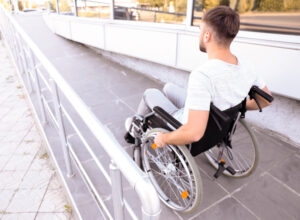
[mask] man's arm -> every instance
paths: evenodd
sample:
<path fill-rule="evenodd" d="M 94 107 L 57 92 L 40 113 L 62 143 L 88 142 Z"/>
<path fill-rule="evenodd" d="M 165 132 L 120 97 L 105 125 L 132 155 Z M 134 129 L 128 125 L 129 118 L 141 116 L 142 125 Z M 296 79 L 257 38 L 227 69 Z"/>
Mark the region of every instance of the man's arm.
<path fill-rule="evenodd" d="M 248 97 L 246 104 L 246 109 L 249 110 L 257 110 L 259 109 L 254 99 L 250 100 Z M 271 105 L 272 104 L 259 95 L 257 95 L 257 98 L 262 108 L 266 107 L 267 106 Z M 271 95 L 271 93 L 268 89 L 266 85 L 262 90 L 270 95 Z"/>
<path fill-rule="evenodd" d="M 163 147 L 167 145 L 167 144 L 178 145 L 184 145 L 189 144 L 193 142 L 199 141 L 203 136 L 206 129 L 207 124 L 209 116 L 209 111 L 199 110 L 189 110 L 188 118 L 188 122 L 184 125 L 180 127 L 180 128 L 174 131 L 166 133 L 162 133 L 158 134 L 155 138 L 155 142 L 158 147 Z"/>

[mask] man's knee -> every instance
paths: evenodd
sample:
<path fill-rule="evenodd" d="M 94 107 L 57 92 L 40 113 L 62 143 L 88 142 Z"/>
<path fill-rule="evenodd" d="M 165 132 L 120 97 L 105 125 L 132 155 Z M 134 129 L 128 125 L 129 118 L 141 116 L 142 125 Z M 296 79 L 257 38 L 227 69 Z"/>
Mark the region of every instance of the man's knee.
<path fill-rule="evenodd" d="M 173 90 L 175 85 L 172 83 L 166 83 L 163 88 L 163 90 L 164 94 L 168 94 L 169 92 Z"/>
<path fill-rule="evenodd" d="M 143 95 L 144 100 L 146 97 L 156 96 L 160 94 L 161 92 L 161 91 L 155 88 L 148 88 L 150 89 L 146 89 Z"/>

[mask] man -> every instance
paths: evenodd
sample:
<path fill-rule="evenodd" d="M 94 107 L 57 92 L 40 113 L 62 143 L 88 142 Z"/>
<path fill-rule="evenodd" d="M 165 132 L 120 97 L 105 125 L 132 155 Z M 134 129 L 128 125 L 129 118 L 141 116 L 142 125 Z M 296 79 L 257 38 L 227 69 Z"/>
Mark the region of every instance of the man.
<path fill-rule="evenodd" d="M 166 84 L 162 93 L 156 89 L 150 89 L 146 90 L 138 109 L 138 114 L 144 115 L 151 111 L 155 106 L 160 106 L 183 124 L 179 129 L 171 132 L 158 134 L 155 138 L 155 142 L 158 147 L 163 147 L 169 144 L 176 145 L 183 145 L 192 143 L 200 140 L 204 134 L 209 116 L 210 104 L 211 102 L 222 111 L 237 105 L 246 97 L 251 87 L 255 84 L 269 94 L 271 94 L 261 78 L 253 73 L 250 68 L 231 53 L 230 46 L 232 42 L 239 30 L 240 22 L 239 15 L 229 7 L 225 6 L 218 6 L 208 11 L 204 16 L 200 26 L 200 43 L 199 45 L 200 51 L 208 53 L 208 61 L 190 74 L 187 91 L 172 84 Z M 253 100 L 247 100 L 247 110 L 255 110 L 259 108 Z M 260 102 L 262 107 L 268 106 L 270 103 L 259 97 Z M 125 127 L 128 129 L 132 119 L 126 119 Z"/>

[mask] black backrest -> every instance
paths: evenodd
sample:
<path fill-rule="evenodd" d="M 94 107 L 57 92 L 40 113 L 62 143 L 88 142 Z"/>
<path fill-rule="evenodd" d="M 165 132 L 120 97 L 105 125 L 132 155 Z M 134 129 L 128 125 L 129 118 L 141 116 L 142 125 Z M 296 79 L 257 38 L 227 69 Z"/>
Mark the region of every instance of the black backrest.
<path fill-rule="evenodd" d="M 224 111 L 222 111 L 212 104 L 211 103 L 209 117 L 206 129 L 204 135 L 201 139 L 200 141 L 192 143 L 191 149 L 191 153 L 194 157 L 195 156 L 215 146 L 220 143 L 221 143 L 231 130 L 233 126 L 233 124 L 238 114 L 238 113 L 242 108 L 242 103 L 240 103 L 240 104 Z"/>

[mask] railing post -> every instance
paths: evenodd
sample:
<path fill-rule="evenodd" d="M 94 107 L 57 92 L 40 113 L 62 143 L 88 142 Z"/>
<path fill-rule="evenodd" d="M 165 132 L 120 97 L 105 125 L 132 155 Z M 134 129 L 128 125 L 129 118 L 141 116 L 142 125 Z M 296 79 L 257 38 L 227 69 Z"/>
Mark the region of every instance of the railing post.
<path fill-rule="evenodd" d="M 111 7 L 111 11 L 110 18 L 113 20 L 115 16 L 114 15 L 114 11 L 115 1 L 113 0 L 111 0 L 111 4 L 110 2 Z"/>
<path fill-rule="evenodd" d="M 77 0 L 74 0 L 74 4 L 75 14 L 76 18 L 78 15 L 77 4 Z"/>
<path fill-rule="evenodd" d="M 62 116 L 62 112 L 60 100 L 56 83 L 53 79 L 51 79 L 52 89 L 52 93 L 54 104 L 56 117 L 58 125 L 60 140 L 64 156 L 64 158 L 66 166 L 67 173 L 67 177 L 71 177 L 74 175 L 72 169 L 70 157 L 66 136 L 65 129 Z"/>
<path fill-rule="evenodd" d="M 30 70 L 27 59 L 27 55 L 25 51 L 25 44 L 24 46 L 21 42 L 21 40 L 19 37 L 19 43 L 21 52 L 19 53 L 22 53 L 23 61 L 22 59 L 23 63 L 22 61 L 24 68 L 24 73 L 26 76 L 28 84 L 28 91 L 30 94 L 33 90 L 32 80 L 31 79 L 30 73 L 29 69 Z"/>
<path fill-rule="evenodd" d="M 43 124 L 46 124 L 47 122 L 45 111 L 45 109 L 43 101 L 41 94 L 41 90 L 40 83 L 38 75 L 36 68 L 36 63 L 34 57 L 34 56 L 31 50 L 29 49 L 30 56 L 31 60 L 32 67 L 32 71 L 34 75 L 35 81 L 35 88 L 37 96 L 40 109 L 41 115 L 41 119 Z"/>
<path fill-rule="evenodd" d="M 56 2 L 56 13 L 59 14 L 60 13 L 59 10 L 59 0 L 55 0 Z"/>
<path fill-rule="evenodd" d="M 194 6 L 194 0 L 187 0 L 187 4 L 186 17 L 186 26 L 191 26 L 193 22 Z"/>
<path fill-rule="evenodd" d="M 122 181 L 120 171 L 116 165 L 113 161 L 111 161 L 110 166 L 110 171 L 112 187 L 112 195 L 114 214 L 114 219 L 119 220 L 123 220 L 124 218 L 124 204 L 123 200 Z"/>

